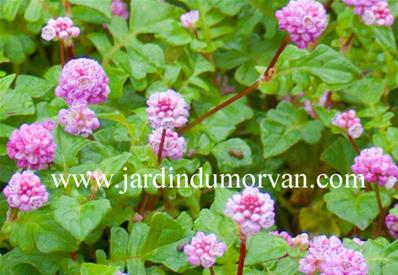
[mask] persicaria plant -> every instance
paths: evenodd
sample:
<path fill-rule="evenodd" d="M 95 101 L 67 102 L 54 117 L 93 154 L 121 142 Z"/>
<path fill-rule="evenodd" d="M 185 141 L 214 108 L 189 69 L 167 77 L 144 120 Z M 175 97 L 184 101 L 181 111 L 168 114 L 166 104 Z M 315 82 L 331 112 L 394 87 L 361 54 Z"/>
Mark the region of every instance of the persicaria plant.
<path fill-rule="evenodd" d="M 398 91 L 397 2 L 390 0 L 283 0 L 279 1 L 229 0 L 107 0 L 93 1 L 71 0 L 2 0 L 0 7 L 0 274 L 86 275 L 217 274 L 394 275 L 398 273 L 398 165 L 398 125 L 397 114 Z"/>

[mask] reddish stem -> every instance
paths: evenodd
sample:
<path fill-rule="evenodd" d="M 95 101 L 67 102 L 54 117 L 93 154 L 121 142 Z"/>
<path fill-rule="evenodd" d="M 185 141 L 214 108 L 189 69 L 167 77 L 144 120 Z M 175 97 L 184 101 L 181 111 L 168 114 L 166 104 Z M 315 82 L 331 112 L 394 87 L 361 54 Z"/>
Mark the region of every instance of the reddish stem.
<path fill-rule="evenodd" d="M 248 87 L 243 91 L 239 93 L 218 105 L 202 115 L 191 123 L 180 129 L 180 133 L 183 133 L 191 129 L 209 117 L 226 107 L 233 103 L 241 98 L 250 94 L 258 88 L 260 82 L 258 79 L 255 83 Z M 278 49 L 261 78 L 262 81 L 267 81 L 271 79 L 274 67 L 281 54 L 289 43 L 290 39 L 287 35 L 282 41 Z"/>
<path fill-rule="evenodd" d="M 8 212 L 7 213 L 7 222 L 9 223 L 13 223 L 17 218 L 18 212 L 19 212 L 17 208 L 9 208 Z"/>
<path fill-rule="evenodd" d="M 351 46 L 354 38 L 355 38 L 355 34 L 353 33 L 350 34 L 350 35 L 344 43 L 341 49 L 341 52 L 344 54 L 346 54 Z"/>
<path fill-rule="evenodd" d="M 150 194 L 146 192 L 139 208 L 138 213 L 142 215 L 144 214 L 149 198 L 150 198 Z"/>
<path fill-rule="evenodd" d="M 241 239 L 240 246 L 240 253 L 238 266 L 237 275 L 243 275 L 244 264 L 246 253 L 246 240 L 245 238 L 241 236 L 240 241 Z"/>
<path fill-rule="evenodd" d="M 348 139 L 348 140 L 356 153 L 359 154 L 360 154 L 360 151 L 355 141 L 351 136 L 347 135 Z"/>
<path fill-rule="evenodd" d="M 75 252 L 71 252 L 70 254 L 70 258 L 74 261 L 77 261 L 77 253 Z"/>
<path fill-rule="evenodd" d="M 71 6 L 68 0 L 64 0 L 64 3 L 65 13 L 67 17 L 71 17 Z"/>
<path fill-rule="evenodd" d="M 75 58 L 73 46 L 72 41 L 71 44 L 67 46 L 67 48 L 69 59 L 70 60 Z"/>
<path fill-rule="evenodd" d="M 377 183 L 373 183 L 375 184 L 375 190 L 377 202 L 380 214 L 379 217 L 378 223 L 376 227 L 375 235 L 378 236 L 382 235 L 383 228 L 384 224 L 385 214 L 384 209 L 382 205 L 381 195 L 380 191 L 379 186 Z"/>
<path fill-rule="evenodd" d="M 60 62 L 62 67 L 64 66 L 65 62 L 65 55 L 64 50 L 65 52 L 64 41 L 62 40 L 60 40 Z"/>
<path fill-rule="evenodd" d="M 162 134 L 159 147 L 157 157 L 158 164 L 160 165 L 162 158 L 163 149 L 165 141 L 166 135 L 166 128 L 163 128 L 162 133 Z"/>
<path fill-rule="evenodd" d="M 213 266 L 212 265 L 209 269 L 211 275 L 216 275 L 215 271 L 214 270 Z"/>
<path fill-rule="evenodd" d="M 331 8 L 331 6 L 334 0 L 328 0 L 324 5 L 324 7 L 327 13 L 328 12 L 329 12 Z"/>

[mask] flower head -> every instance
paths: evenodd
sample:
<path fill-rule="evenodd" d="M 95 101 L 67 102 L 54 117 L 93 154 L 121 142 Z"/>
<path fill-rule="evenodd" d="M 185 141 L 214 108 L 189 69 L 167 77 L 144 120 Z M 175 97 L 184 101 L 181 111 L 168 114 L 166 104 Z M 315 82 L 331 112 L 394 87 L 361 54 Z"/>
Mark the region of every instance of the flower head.
<path fill-rule="evenodd" d="M 27 212 L 41 207 L 48 202 L 48 193 L 45 186 L 41 184 L 40 178 L 38 177 L 30 171 L 25 171 L 21 173 L 15 173 L 11 178 L 6 187 L 4 188 L 3 193 L 7 201 L 10 208 L 17 208 L 22 211 Z"/>
<path fill-rule="evenodd" d="M 362 18 L 365 24 L 369 25 L 384 26 L 389 26 L 393 25 L 394 21 L 394 18 L 390 12 L 388 5 L 388 3 L 384 1 L 379 1 L 379 2 L 372 6 L 368 8 L 364 9 L 364 14 L 363 12 Z"/>
<path fill-rule="evenodd" d="M 58 114 L 59 121 L 64 127 L 65 131 L 71 134 L 86 137 L 92 135 L 94 130 L 98 128 L 100 125 L 99 121 L 95 115 L 95 112 L 91 110 L 84 104 L 76 104 L 66 109 L 62 109 Z"/>
<path fill-rule="evenodd" d="M 398 239 L 398 216 L 395 215 L 391 213 L 387 215 L 385 219 L 386 226 L 388 230 L 390 235 L 395 239 Z M 394 208 L 398 208 L 398 204 L 397 203 L 394 207 Z"/>
<path fill-rule="evenodd" d="M 359 156 L 356 157 L 352 166 L 352 169 L 355 174 L 363 175 L 366 181 L 378 183 L 378 184 L 387 188 L 392 188 L 395 184 L 397 180 L 398 176 L 398 168 L 389 155 L 385 154 L 381 148 L 376 147 L 372 147 L 361 151 Z"/>
<path fill-rule="evenodd" d="M 310 43 L 316 42 L 316 39 L 325 31 L 327 24 L 327 17 L 326 12 L 322 4 L 313 0 L 290 0 L 289 4 L 276 12 L 276 17 L 278 21 L 280 29 L 288 31 L 291 39 L 299 48 L 307 48 Z"/>
<path fill-rule="evenodd" d="M 63 40 L 78 37 L 80 33 L 80 29 L 78 27 L 74 26 L 73 21 L 68 17 L 59 17 L 55 19 L 50 19 L 47 23 L 47 25 L 42 28 L 42 30 L 41 37 L 45 40 L 49 41 L 54 40 Z"/>
<path fill-rule="evenodd" d="M 162 154 L 162 158 L 168 157 L 171 159 L 176 160 L 180 159 L 185 151 L 185 138 L 181 137 L 175 132 L 169 129 L 166 129 L 163 147 Z M 163 130 L 163 128 L 158 128 L 152 132 L 152 133 L 149 137 L 149 143 L 154 153 L 158 155 L 159 148 L 161 141 Z"/>
<path fill-rule="evenodd" d="M 149 98 L 147 102 L 148 107 L 147 112 L 148 118 L 151 125 L 155 129 L 160 127 L 169 128 L 171 129 L 181 127 L 187 123 L 189 114 L 189 105 L 185 101 L 181 95 L 172 90 L 167 90 L 169 91 L 152 94 Z"/>
<path fill-rule="evenodd" d="M 123 19 L 127 20 L 129 16 L 128 5 L 122 0 L 112 0 L 112 7 L 111 5 L 112 14 L 123 18 Z"/>
<path fill-rule="evenodd" d="M 192 10 L 180 16 L 180 20 L 182 24 L 185 28 L 193 29 L 196 25 L 199 20 L 199 11 L 195 10 Z"/>
<path fill-rule="evenodd" d="M 233 218 L 236 223 L 240 226 L 240 231 L 243 236 L 247 236 L 256 234 L 264 228 L 266 229 L 270 227 L 274 224 L 274 202 L 268 194 L 263 194 L 256 188 L 245 188 L 241 194 L 235 194 L 228 201 L 224 213 L 227 216 Z"/>
<path fill-rule="evenodd" d="M 184 252 L 186 255 L 190 264 L 194 266 L 201 266 L 205 268 L 208 268 L 214 265 L 217 257 L 221 257 L 225 252 L 226 248 L 226 244 L 223 242 L 219 242 L 215 234 L 206 235 L 202 232 L 198 232 L 192 239 L 191 243 L 184 246 Z"/>
<path fill-rule="evenodd" d="M 357 116 L 355 111 L 354 110 L 350 110 L 341 114 L 337 114 L 332 120 L 332 124 L 345 130 L 349 136 L 355 139 L 359 138 L 362 134 L 363 132 L 363 128 L 360 120 Z"/>
<path fill-rule="evenodd" d="M 53 162 L 56 145 L 53 139 L 52 131 L 55 127 L 54 123 L 50 121 L 40 122 L 29 124 L 23 124 L 20 128 L 13 131 L 7 144 L 7 152 L 10 158 L 17 161 L 17 166 L 21 168 L 26 168 L 34 170 L 38 170 L 47 169 L 49 164 Z"/>
<path fill-rule="evenodd" d="M 110 91 L 108 85 L 109 79 L 101 66 L 96 60 L 85 58 L 77 58 L 79 59 L 74 59 L 65 64 L 61 72 L 59 83 L 55 91 L 56 95 L 65 99 L 66 103 L 71 105 L 77 103 L 94 104 L 101 103 L 107 100 L 108 95 Z"/>
<path fill-rule="evenodd" d="M 333 236 L 329 238 L 325 236 L 317 236 L 310 242 L 307 254 L 299 263 L 300 265 L 299 270 L 307 275 L 311 275 L 319 271 L 321 275 L 347 275 L 352 274 L 363 275 L 367 275 L 367 265 L 363 255 L 359 252 L 345 248 L 340 240 Z"/>

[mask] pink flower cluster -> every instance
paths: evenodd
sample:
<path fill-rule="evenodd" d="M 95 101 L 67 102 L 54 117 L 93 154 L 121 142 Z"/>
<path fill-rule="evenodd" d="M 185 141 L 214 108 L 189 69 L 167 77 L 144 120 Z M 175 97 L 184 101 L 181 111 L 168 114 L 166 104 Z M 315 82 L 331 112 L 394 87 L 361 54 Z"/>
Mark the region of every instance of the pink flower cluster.
<path fill-rule="evenodd" d="M 95 117 L 95 112 L 91 110 L 84 104 L 76 104 L 69 107 L 69 109 L 63 109 L 58 113 L 58 117 L 59 121 L 64 127 L 65 131 L 71 134 L 86 137 L 92 135 L 94 130 L 100 127 L 99 120 Z"/>
<path fill-rule="evenodd" d="M 365 24 L 369 25 L 384 26 L 390 26 L 394 23 L 394 19 L 389 9 L 388 2 L 385 0 L 343 0 L 346 4 L 354 7 L 357 14 L 361 16 Z"/>
<path fill-rule="evenodd" d="M 126 20 L 127 20 L 129 16 L 128 5 L 122 0 L 112 0 L 111 10 L 113 15 L 121 17 Z"/>
<path fill-rule="evenodd" d="M 324 31 L 327 25 L 327 14 L 322 4 L 313 0 L 290 0 L 289 4 L 276 12 L 276 17 L 278 21 L 280 29 L 285 30 L 289 32 L 291 41 L 295 43 L 300 48 L 307 48 L 310 43 L 314 43 L 317 39 Z"/>
<path fill-rule="evenodd" d="M 217 257 L 220 257 L 224 255 L 226 248 L 226 244 L 223 242 L 219 242 L 215 234 L 211 234 L 207 235 L 202 232 L 198 232 L 192 239 L 191 243 L 184 246 L 184 252 L 186 255 L 190 264 L 194 266 L 201 266 L 205 268 L 208 268 L 214 265 Z"/>
<path fill-rule="evenodd" d="M 322 275 L 368 275 L 368 269 L 367 264 L 362 254 L 362 253 L 349 249 L 345 248 L 340 240 L 334 236 L 329 238 L 325 236 L 317 236 L 311 242 L 307 254 L 300 262 L 299 270 L 307 275 L 312 275 L 318 272 Z"/>
<path fill-rule="evenodd" d="M 162 158 L 168 157 L 173 160 L 177 160 L 180 159 L 185 151 L 186 144 L 185 143 L 185 139 L 172 130 L 168 129 L 164 129 L 166 130 L 165 135 L 162 153 Z M 149 143 L 153 150 L 156 155 L 158 153 L 163 131 L 163 128 L 155 129 L 149 137 Z"/>
<path fill-rule="evenodd" d="M 287 242 L 290 247 L 295 248 L 299 248 L 302 250 L 306 250 L 308 247 L 309 243 L 309 239 L 308 234 L 304 233 L 300 234 L 295 237 L 290 236 L 289 233 L 288 233 L 284 231 L 280 232 L 276 231 L 271 232 L 272 235 L 278 236 L 282 238 Z"/>
<path fill-rule="evenodd" d="M 71 105 L 76 103 L 95 104 L 106 101 L 110 90 L 108 86 L 109 79 L 101 66 L 98 62 L 92 59 L 84 58 L 77 58 L 79 59 L 74 59 L 65 64 L 61 72 L 59 83 L 55 91 L 56 95 L 65 99 L 66 103 Z"/>
<path fill-rule="evenodd" d="M 55 124 L 51 121 L 30 124 L 23 124 L 20 128 L 13 131 L 7 144 L 7 152 L 10 158 L 17 161 L 17 166 L 21 168 L 26 168 L 36 170 L 40 170 L 47 169 L 49 164 L 53 162 L 56 145 L 53 140 L 52 131 L 55 127 Z"/>
<path fill-rule="evenodd" d="M 364 129 L 363 128 L 360 120 L 357 116 L 355 111 L 354 110 L 350 110 L 341 114 L 337 114 L 332 120 L 332 124 L 345 130 L 349 136 L 355 139 L 359 138 L 363 133 Z"/>
<path fill-rule="evenodd" d="M 195 28 L 197 23 L 199 20 L 199 11 L 196 10 L 192 10 L 180 16 L 180 20 L 182 25 L 186 28 L 191 29 Z"/>
<path fill-rule="evenodd" d="M 150 96 L 147 102 L 148 107 L 147 109 L 148 119 L 153 129 L 160 128 L 160 127 L 173 129 L 181 127 L 187 123 L 189 114 L 189 105 L 185 101 L 181 95 L 172 90 L 167 90 L 166 92 L 156 93 Z"/>
<path fill-rule="evenodd" d="M 398 239 L 398 216 L 395 215 L 391 213 L 387 215 L 385 219 L 385 223 L 390 235 L 395 239 Z M 398 204 L 397 203 L 394 207 L 394 208 L 398 208 Z"/>
<path fill-rule="evenodd" d="M 47 23 L 47 25 L 42 28 L 41 38 L 42 37 L 45 41 L 58 40 L 56 39 L 63 40 L 78 37 L 80 33 L 80 29 L 78 27 L 74 26 L 73 21 L 68 17 L 59 17 L 55 19 L 50 19 Z"/>
<path fill-rule="evenodd" d="M 189 110 L 189 106 L 185 101 L 181 95 L 172 90 L 168 90 L 163 92 L 152 94 L 147 101 L 148 106 L 147 110 L 148 119 L 153 129 L 154 129 L 149 138 L 149 142 L 155 154 L 158 154 L 159 147 L 162 139 L 163 129 L 165 129 L 165 139 L 162 154 L 162 158 L 169 157 L 172 159 L 176 160 L 181 158 L 185 150 L 185 140 L 176 133 L 172 129 L 184 126 L 188 122 Z"/>
<path fill-rule="evenodd" d="M 355 174 L 363 175 L 366 181 L 376 183 L 387 188 L 392 188 L 395 184 L 397 180 L 398 176 L 398 168 L 389 155 L 383 153 L 383 149 L 376 147 L 372 147 L 361 151 L 359 156 L 356 157 L 352 166 L 352 169 Z"/>
<path fill-rule="evenodd" d="M 228 201 L 224 213 L 227 216 L 233 218 L 235 222 L 239 225 L 241 234 L 246 237 L 257 233 L 264 228 L 266 229 L 271 227 L 274 223 L 274 219 L 275 215 L 274 210 L 274 202 L 268 194 L 263 194 L 256 188 L 245 188 L 241 194 L 235 194 Z"/>
<path fill-rule="evenodd" d="M 45 186 L 41 184 L 39 176 L 38 177 L 30 171 L 25 171 L 21 173 L 15 173 L 11 178 L 6 187 L 4 188 L 3 193 L 6 199 L 10 208 L 16 208 L 20 210 L 25 212 L 33 210 L 41 207 L 48 202 L 48 194 Z"/>

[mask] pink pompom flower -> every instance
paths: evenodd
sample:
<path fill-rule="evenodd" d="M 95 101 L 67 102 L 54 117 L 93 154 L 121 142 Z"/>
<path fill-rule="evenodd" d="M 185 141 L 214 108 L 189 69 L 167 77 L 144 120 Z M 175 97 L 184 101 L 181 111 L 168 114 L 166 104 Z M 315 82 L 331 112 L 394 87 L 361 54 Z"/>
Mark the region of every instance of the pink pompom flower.
<path fill-rule="evenodd" d="M 289 4 L 275 13 L 279 24 L 279 28 L 288 32 L 289 32 L 291 41 L 295 43 L 300 48 L 307 48 L 310 43 L 316 42 L 317 38 L 322 35 L 327 25 L 327 14 L 322 4 L 313 0 L 290 0 Z"/>
<path fill-rule="evenodd" d="M 49 164 L 53 162 L 56 145 L 53 138 L 52 131 L 55 127 L 55 124 L 51 121 L 44 122 L 39 122 L 31 124 L 23 124 L 20 128 L 13 131 L 7 144 L 7 152 L 9 157 L 17 162 L 17 166 L 21 168 L 26 168 L 34 170 L 40 170 L 47 169 Z"/>
<path fill-rule="evenodd" d="M 93 131 L 98 128 L 100 125 L 99 121 L 96 116 L 94 111 L 90 110 L 85 104 L 75 104 L 67 109 L 63 109 L 58 113 L 58 117 L 59 121 L 64 127 L 65 131 L 71 134 L 79 136 L 87 137 L 93 134 Z"/>
<path fill-rule="evenodd" d="M 370 7 L 365 9 L 363 14 L 362 17 L 363 20 L 366 25 L 387 26 L 391 26 L 394 22 L 394 18 L 390 12 L 389 7 L 387 2 L 383 1 L 380 1 L 374 5 Z"/>
<path fill-rule="evenodd" d="M 189 264 L 196 266 L 201 266 L 205 268 L 209 268 L 213 266 L 216 262 L 216 258 L 223 256 L 226 250 L 226 244 L 223 242 L 219 242 L 215 234 L 211 234 L 207 235 L 202 232 L 198 232 L 192 239 L 191 243 L 184 246 L 184 252 L 188 259 Z"/>
<path fill-rule="evenodd" d="M 47 23 L 47 25 L 42 28 L 42 31 L 41 36 L 44 40 L 48 41 L 55 40 L 64 40 L 78 37 L 80 33 L 80 29 L 78 27 L 74 26 L 73 21 L 68 17 L 59 17 L 55 19 L 50 19 Z"/>
<path fill-rule="evenodd" d="M 163 147 L 162 154 L 162 159 L 167 157 L 173 160 L 177 160 L 182 158 L 184 152 L 186 147 L 185 138 L 181 137 L 175 132 L 170 129 L 166 129 Z M 163 128 L 158 128 L 152 132 L 152 133 L 149 137 L 149 143 L 154 153 L 158 155 L 159 148 L 161 141 L 163 130 Z"/>
<path fill-rule="evenodd" d="M 129 15 L 128 5 L 122 0 L 112 0 L 111 10 L 113 15 L 118 16 L 126 20 L 128 19 Z"/>
<path fill-rule="evenodd" d="M 360 120 L 357 116 L 355 111 L 353 110 L 349 110 L 349 111 L 339 114 L 336 115 L 332 120 L 332 124 L 345 130 L 349 136 L 355 139 L 359 138 L 363 133 L 364 130 Z"/>
<path fill-rule="evenodd" d="M 392 188 L 395 184 L 397 180 L 398 176 L 398 168 L 389 155 L 383 153 L 383 149 L 376 147 L 372 147 L 361 151 L 359 156 L 355 157 L 354 164 L 352 165 L 352 169 L 355 174 L 363 175 L 366 181 L 376 183 L 387 188 Z"/>
<path fill-rule="evenodd" d="M 334 275 L 338 274 L 345 275 L 353 274 L 360 275 L 367 275 L 368 270 L 366 261 L 361 253 L 350 249 L 345 248 L 340 240 L 333 236 L 329 238 L 325 236 L 318 236 L 311 241 L 306 255 L 299 263 L 299 271 L 300 271 L 307 275 L 317 274 L 315 273 L 318 272 L 322 275 Z"/>
<path fill-rule="evenodd" d="M 49 196 L 45 186 L 41 182 L 39 177 L 34 174 L 30 171 L 25 171 L 21 173 L 15 173 L 11 178 L 6 187 L 4 188 L 3 193 L 7 201 L 10 208 L 15 208 L 25 212 L 33 210 L 41 207 L 47 203 Z"/>
<path fill-rule="evenodd" d="M 188 12 L 181 15 L 180 18 L 181 24 L 186 28 L 190 29 L 194 29 L 195 28 L 197 23 L 199 20 L 199 11 L 196 10 L 192 10 Z"/>
<path fill-rule="evenodd" d="M 148 107 L 146 111 L 147 111 L 148 119 L 152 127 L 156 129 L 162 127 L 171 129 L 181 127 L 187 123 L 189 114 L 189 106 L 180 94 L 172 90 L 168 90 L 165 92 L 155 93 L 150 96 L 147 102 Z"/>
<path fill-rule="evenodd" d="M 65 64 L 61 72 L 59 83 L 55 91 L 56 96 L 64 98 L 67 104 L 71 105 L 76 103 L 95 104 L 106 102 L 110 90 L 108 86 L 109 80 L 101 65 L 96 60 L 85 58 L 77 58 L 79 59 L 74 59 Z"/>
<path fill-rule="evenodd" d="M 387 215 L 385 219 L 385 223 L 390 235 L 395 239 L 398 239 L 398 216 L 391 213 Z M 398 204 L 397 203 L 394 207 L 394 208 L 398 208 Z"/>
<path fill-rule="evenodd" d="M 264 228 L 265 229 L 270 228 L 274 223 L 274 219 L 275 215 L 274 210 L 274 202 L 267 193 L 260 193 L 259 189 L 250 187 L 244 189 L 242 193 L 233 195 L 228 201 L 224 213 L 227 216 L 232 218 L 239 225 L 241 234 L 245 237 L 256 234 Z"/>

